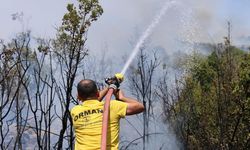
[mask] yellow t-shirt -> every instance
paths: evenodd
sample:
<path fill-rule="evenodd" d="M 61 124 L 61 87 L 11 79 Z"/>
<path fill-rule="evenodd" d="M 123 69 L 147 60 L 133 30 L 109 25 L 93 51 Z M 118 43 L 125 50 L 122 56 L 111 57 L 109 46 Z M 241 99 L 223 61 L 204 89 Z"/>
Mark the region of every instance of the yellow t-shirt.
<path fill-rule="evenodd" d="M 83 102 L 83 104 L 79 105 L 76 106 L 71 109 L 71 114 L 75 131 L 76 140 L 75 141 L 75 150 L 100 150 L 101 145 L 101 141 L 102 119 L 104 105 L 104 102 L 100 102 L 97 100 L 88 100 Z M 115 100 L 111 100 L 110 103 L 110 111 L 108 128 L 107 141 L 107 150 L 118 150 L 119 144 L 119 119 L 125 117 L 126 113 L 127 105 L 126 103 Z"/>

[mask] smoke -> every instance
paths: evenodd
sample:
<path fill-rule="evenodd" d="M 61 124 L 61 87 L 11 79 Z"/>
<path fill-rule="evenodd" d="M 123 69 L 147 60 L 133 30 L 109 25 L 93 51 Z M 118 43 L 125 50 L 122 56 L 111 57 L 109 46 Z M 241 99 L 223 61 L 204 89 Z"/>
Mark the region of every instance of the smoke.
<path fill-rule="evenodd" d="M 178 142 L 174 133 L 168 123 L 162 121 L 162 110 L 161 105 L 157 102 L 155 102 L 154 111 L 154 116 L 155 117 L 151 116 L 149 122 L 148 134 L 146 135 L 148 140 L 146 140 L 146 149 L 148 150 L 159 149 L 163 149 L 176 150 L 181 149 L 182 145 Z M 129 116 L 125 118 L 127 119 L 122 119 L 120 124 L 121 126 L 120 143 L 120 148 L 123 149 L 135 149 L 143 149 L 142 147 L 143 125 L 142 114 L 135 116 Z"/>
<path fill-rule="evenodd" d="M 227 21 L 231 21 L 232 25 L 232 38 L 236 45 L 237 43 L 237 39 L 243 35 L 247 37 L 250 33 L 250 24 L 247 18 L 250 16 L 250 10 L 246 9 L 250 2 L 246 1 L 236 2 L 224 0 L 216 1 L 218 0 L 205 0 L 201 1 L 193 0 L 185 1 L 187 0 L 178 0 L 178 5 L 167 10 L 166 14 L 157 26 L 152 32 L 150 38 L 155 46 L 161 46 L 165 48 L 167 54 L 175 52 L 175 50 L 180 50 L 185 52 L 189 52 L 190 47 L 188 48 L 182 47 L 183 42 L 195 43 L 197 42 L 212 43 L 223 42 L 223 38 L 227 33 Z M 124 55 L 131 53 L 134 47 L 131 47 L 128 41 L 134 36 L 134 28 L 138 29 L 140 35 L 144 32 L 154 17 L 165 3 L 165 0 L 145 0 L 131 1 L 133 0 L 119 1 L 112 0 L 108 2 L 103 2 L 103 7 L 105 12 L 97 24 L 94 24 L 94 26 L 89 33 L 89 47 L 98 54 L 100 53 L 100 46 L 104 43 L 108 43 L 111 57 L 119 58 Z"/>

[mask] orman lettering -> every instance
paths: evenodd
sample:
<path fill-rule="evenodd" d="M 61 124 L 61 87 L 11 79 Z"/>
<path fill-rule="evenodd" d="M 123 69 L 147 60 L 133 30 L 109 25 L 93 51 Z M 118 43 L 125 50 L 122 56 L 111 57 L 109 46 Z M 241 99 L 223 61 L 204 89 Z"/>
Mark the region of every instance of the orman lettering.
<path fill-rule="evenodd" d="M 96 114 L 103 113 L 103 110 L 101 109 L 94 109 L 90 110 L 86 110 L 82 112 L 81 112 L 77 115 L 74 117 L 74 121 L 77 121 L 79 119 L 92 114 Z"/>

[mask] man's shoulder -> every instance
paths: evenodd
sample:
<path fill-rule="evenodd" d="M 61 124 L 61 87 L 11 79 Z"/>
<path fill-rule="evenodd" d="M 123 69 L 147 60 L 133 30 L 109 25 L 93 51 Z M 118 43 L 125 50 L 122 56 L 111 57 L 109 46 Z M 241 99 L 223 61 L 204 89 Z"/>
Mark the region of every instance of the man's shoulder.
<path fill-rule="evenodd" d="M 110 103 L 112 105 L 119 105 L 124 103 L 124 102 L 116 100 L 111 100 Z"/>
<path fill-rule="evenodd" d="M 115 100 L 111 100 L 110 104 L 111 108 L 112 106 L 114 107 L 121 106 L 119 107 L 127 106 L 127 103 L 121 101 Z"/>
<path fill-rule="evenodd" d="M 127 103 L 120 101 L 116 100 L 112 100 L 110 103 L 110 110 L 113 112 L 111 113 L 117 117 L 114 118 L 121 118 L 125 117 L 127 108 Z"/>
<path fill-rule="evenodd" d="M 73 105 L 73 109 L 72 107 L 70 111 L 72 112 L 77 111 L 80 107 L 81 109 L 81 105 L 75 105 L 74 107 Z"/>

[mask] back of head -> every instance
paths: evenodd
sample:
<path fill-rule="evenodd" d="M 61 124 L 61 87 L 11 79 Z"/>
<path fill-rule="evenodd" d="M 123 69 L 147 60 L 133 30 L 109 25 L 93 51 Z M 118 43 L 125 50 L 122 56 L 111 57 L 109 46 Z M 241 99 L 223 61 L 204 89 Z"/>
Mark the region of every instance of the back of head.
<path fill-rule="evenodd" d="M 81 80 L 78 84 L 77 86 L 78 96 L 81 96 L 79 97 L 83 99 L 96 98 L 97 96 L 97 92 L 98 92 L 96 83 L 95 82 L 95 81 L 88 79 L 84 79 L 86 80 Z"/>

